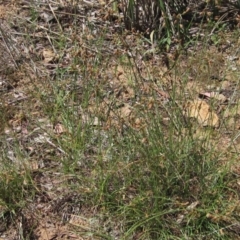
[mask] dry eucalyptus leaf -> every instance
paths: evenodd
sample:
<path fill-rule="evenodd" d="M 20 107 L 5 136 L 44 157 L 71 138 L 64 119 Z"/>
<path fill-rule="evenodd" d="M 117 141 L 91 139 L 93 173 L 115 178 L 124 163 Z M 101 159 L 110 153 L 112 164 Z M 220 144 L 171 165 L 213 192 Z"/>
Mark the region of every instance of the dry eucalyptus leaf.
<path fill-rule="evenodd" d="M 207 126 L 218 127 L 219 125 L 219 119 L 216 113 L 211 110 L 210 107 L 205 101 L 201 100 L 193 100 L 195 101 L 190 101 L 187 103 L 185 112 L 188 117 L 197 119 L 198 123 L 203 126 Z"/>
<path fill-rule="evenodd" d="M 58 135 L 59 135 L 66 132 L 66 130 L 64 126 L 60 123 L 57 123 L 54 127 L 54 133 Z"/>
<path fill-rule="evenodd" d="M 192 210 L 198 206 L 199 205 L 199 201 L 196 201 L 192 203 L 185 209 L 189 210 Z"/>
<path fill-rule="evenodd" d="M 231 86 L 231 82 L 226 80 L 222 82 L 221 85 L 221 89 L 224 90 L 229 89 Z"/>
<path fill-rule="evenodd" d="M 120 113 L 120 117 L 124 118 L 123 119 L 127 118 L 131 115 L 132 111 L 132 107 L 128 104 L 124 104 L 124 105 L 121 109 L 120 107 L 119 115 Z"/>
<path fill-rule="evenodd" d="M 55 56 L 56 56 L 54 52 L 50 49 L 44 49 L 42 54 L 43 54 L 45 64 L 46 63 L 48 63 L 52 61 L 53 59 L 54 61 Z"/>
<path fill-rule="evenodd" d="M 227 99 L 223 94 L 216 92 L 203 92 L 205 93 L 200 93 L 199 96 L 201 98 L 214 99 L 222 103 L 226 101 Z"/>
<path fill-rule="evenodd" d="M 41 15 L 40 13 L 40 17 L 46 22 L 49 22 L 54 19 L 54 16 L 51 14 L 49 14 L 45 12 L 44 11 Z"/>

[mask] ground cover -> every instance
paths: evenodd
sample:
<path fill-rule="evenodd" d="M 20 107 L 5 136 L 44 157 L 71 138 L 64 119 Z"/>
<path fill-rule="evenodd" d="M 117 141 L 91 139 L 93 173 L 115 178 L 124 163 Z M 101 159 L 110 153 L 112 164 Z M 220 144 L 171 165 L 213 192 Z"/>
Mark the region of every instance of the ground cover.
<path fill-rule="evenodd" d="M 239 130 L 240 126 L 239 109 L 239 29 L 229 29 L 227 25 L 205 24 L 201 32 L 182 46 L 175 43 L 166 50 L 159 47 L 152 37 L 148 38 L 136 31 L 127 31 L 124 27 L 122 14 L 114 11 L 111 3 L 99 2 L 60 1 L 43 3 L 20 1 L 6 1 L 0 6 L 1 26 L 0 57 L 2 64 L 0 68 L 0 141 L 1 145 L 0 182 L 0 239 L 7 239 L 238 239 L 240 230 L 239 215 Z"/>

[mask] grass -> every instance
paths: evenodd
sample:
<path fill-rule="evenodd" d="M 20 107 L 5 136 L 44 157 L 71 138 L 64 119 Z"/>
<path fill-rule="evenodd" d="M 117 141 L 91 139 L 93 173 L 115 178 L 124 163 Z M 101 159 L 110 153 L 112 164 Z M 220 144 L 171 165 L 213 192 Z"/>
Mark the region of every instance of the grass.
<path fill-rule="evenodd" d="M 51 221 L 68 227 L 76 236 L 94 239 L 238 239 L 239 217 L 239 180 L 238 147 L 237 140 L 232 141 L 238 130 L 238 117 L 235 104 L 230 101 L 218 114 L 223 116 L 227 109 L 235 112 L 228 116 L 234 120 L 234 124 L 227 125 L 227 118 L 222 116 L 220 127 L 216 128 L 210 126 L 202 127 L 193 119 L 188 118 L 183 111 L 186 102 L 197 97 L 203 89 L 208 89 L 212 82 L 211 78 L 219 68 L 221 54 L 216 49 L 209 51 L 210 46 L 204 39 L 200 51 L 193 50 L 187 57 L 183 54 L 176 60 L 168 59 L 173 67 L 170 71 L 164 68 L 157 54 L 143 62 L 139 61 L 139 53 L 146 52 L 146 42 L 137 36 L 124 34 L 127 40 L 115 33 L 109 38 L 109 26 L 103 26 L 102 30 L 86 24 L 82 32 L 75 28 L 76 33 L 71 35 L 66 28 L 55 41 L 29 39 L 30 35 L 25 40 L 26 45 L 30 43 L 37 47 L 40 41 L 44 48 L 51 47 L 61 54 L 59 60 L 47 63 L 42 55 L 34 62 L 38 69 L 38 74 L 34 76 L 29 71 L 15 88 L 27 94 L 28 100 L 16 101 L 8 114 L 0 113 L 2 129 L 1 134 L 0 212 L 3 222 L 6 222 L 5 231 L 15 229 L 11 222 L 19 222 L 17 216 L 23 215 L 27 220 L 30 212 L 34 221 L 42 222 L 47 221 L 40 213 L 45 211 L 51 215 Z M 22 226 L 24 230 L 21 239 L 35 239 L 42 238 L 28 219 L 28 223 Z M 239 69 L 233 72 L 223 65 L 223 71 L 232 73 L 230 82 L 238 82 Z M 1 106 L 7 106 L 12 91 L 5 91 L 1 99 Z M 237 31 L 229 36 L 234 45 L 239 35 Z M 210 105 L 215 109 L 220 108 L 221 104 L 215 100 Z M 38 16 L 39 9 L 31 9 L 28 14 Z M 50 25 L 48 30 L 41 30 L 53 38 Z M 163 97 L 159 91 L 167 92 L 171 97 Z M 38 18 L 34 18 L 34 24 L 43 24 Z M 57 28 L 63 23 L 58 15 Z M 25 29 L 31 29 L 32 25 L 26 22 Z M 214 42 L 220 42 L 216 33 Z M 192 49 L 200 44 L 196 41 Z M 31 76 L 27 85 L 23 83 Z M 233 46 L 230 55 L 235 51 Z M 127 41 L 129 46 L 125 49 Z"/>

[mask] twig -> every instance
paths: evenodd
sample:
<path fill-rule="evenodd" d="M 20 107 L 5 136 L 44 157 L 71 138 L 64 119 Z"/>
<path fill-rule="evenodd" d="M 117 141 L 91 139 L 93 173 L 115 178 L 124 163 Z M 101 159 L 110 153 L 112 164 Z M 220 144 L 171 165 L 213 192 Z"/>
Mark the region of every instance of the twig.
<path fill-rule="evenodd" d="M 13 100 L 7 103 L 9 104 L 9 105 L 14 103 L 22 101 L 27 99 L 30 98 L 26 96 L 24 97 L 23 97 Z"/>
<path fill-rule="evenodd" d="M 5 35 L 2 29 L 1 24 L 0 27 L 0 32 L 2 36 L 2 38 L 6 48 L 9 53 L 11 57 L 15 67 L 18 68 L 18 65 L 15 60 L 9 47 L 8 44 L 5 39 Z"/>
<path fill-rule="evenodd" d="M 50 145 L 54 147 L 62 153 L 66 155 L 68 154 L 64 151 L 64 150 L 59 147 L 58 147 L 52 142 L 50 140 L 46 139 L 46 140 Z"/>
<path fill-rule="evenodd" d="M 55 13 L 52 8 L 52 7 L 50 3 L 48 4 L 51 11 L 54 16 L 54 18 L 55 18 L 62 33 L 63 33 L 63 30 L 61 25 L 58 19 L 55 14 Z"/>

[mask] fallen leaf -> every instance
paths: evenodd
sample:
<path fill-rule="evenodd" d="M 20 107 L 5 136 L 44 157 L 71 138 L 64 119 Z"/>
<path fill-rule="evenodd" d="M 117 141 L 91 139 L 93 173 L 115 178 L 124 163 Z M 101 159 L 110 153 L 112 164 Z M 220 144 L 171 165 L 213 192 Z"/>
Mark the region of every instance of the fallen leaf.
<path fill-rule="evenodd" d="M 54 60 L 55 56 L 56 56 L 54 52 L 50 49 L 44 49 L 42 54 L 43 54 L 45 64 L 46 63 L 48 63 Z"/>
<path fill-rule="evenodd" d="M 56 135 L 61 135 L 61 134 L 66 132 L 66 130 L 64 126 L 60 123 L 57 123 L 54 127 L 54 133 L 58 134 Z"/>
<path fill-rule="evenodd" d="M 205 101 L 201 100 L 196 100 L 192 101 L 189 101 L 186 106 L 185 111 L 185 113 L 188 117 L 197 119 L 198 123 L 203 126 L 207 126 L 218 127 L 219 125 L 219 119 L 216 113 L 211 110 L 210 107 Z"/>
<path fill-rule="evenodd" d="M 177 221 L 176 219 L 177 224 L 183 223 L 182 222 L 184 219 L 184 215 L 183 214 L 179 214 L 177 217 Z"/>
<path fill-rule="evenodd" d="M 170 95 L 166 92 L 157 88 L 155 88 L 155 89 L 161 97 L 165 99 L 169 99 L 170 97 Z"/>
<path fill-rule="evenodd" d="M 229 89 L 231 85 L 230 81 L 225 80 L 225 82 L 224 80 L 221 84 L 221 89 L 224 90 Z"/>
<path fill-rule="evenodd" d="M 44 227 L 39 227 L 36 232 L 38 233 L 36 234 L 39 239 L 43 240 L 47 240 L 56 239 L 56 238 L 58 235 L 58 229 L 53 227 L 49 227 L 49 228 L 42 226 Z"/>
<path fill-rule="evenodd" d="M 41 15 L 40 13 L 40 17 L 46 22 L 49 22 L 54 19 L 54 16 L 45 12 L 44 11 Z"/>
<path fill-rule="evenodd" d="M 196 201 L 192 203 L 185 209 L 189 210 L 192 210 L 198 206 L 199 205 L 199 201 Z"/>
<path fill-rule="evenodd" d="M 91 225 L 89 219 L 76 215 L 71 214 L 70 217 L 69 223 L 75 226 L 78 226 L 82 228 L 82 229 L 89 230 L 91 229 Z"/>
<path fill-rule="evenodd" d="M 124 119 L 129 118 L 132 112 L 132 107 L 128 104 L 124 104 L 124 106 L 119 109 L 120 118 L 121 117 Z"/>
<path fill-rule="evenodd" d="M 220 102 L 222 103 L 226 101 L 227 100 L 227 96 L 226 98 L 223 94 L 216 92 L 206 92 L 202 93 L 199 93 L 199 97 L 202 98 L 211 99 L 215 99 Z"/>

